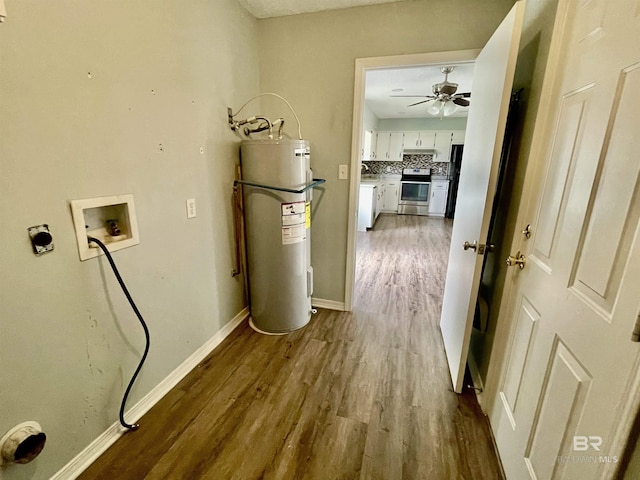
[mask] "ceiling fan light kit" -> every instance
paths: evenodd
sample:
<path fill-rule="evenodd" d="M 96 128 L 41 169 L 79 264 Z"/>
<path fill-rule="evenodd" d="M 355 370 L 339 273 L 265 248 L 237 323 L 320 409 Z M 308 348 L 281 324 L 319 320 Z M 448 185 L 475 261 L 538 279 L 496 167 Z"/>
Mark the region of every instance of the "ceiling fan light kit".
<path fill-rule="evenodd" d="M 431 102 L 427 107 L 427 113 L 436 116 L 450 116 L 459 111 L 458 106 L 465 107 L 470 106 L 470 101 L 466 99 L 471 96 L 471 92 L 456 93 L 459 84 L 448 81 L 448 75 L 455 69 L 454 65 L 440 68 L 440 70 L 445 76 L 444 81 L 433 85 L 432 88 L 433 95 L 392 95 L 399 97 L 422 97 L 427 99 L 408 105 L 410 107 Z"/>
<path fill-rule="evenodd" d="M 443 112 L 445 116 L 449 116 L 457 112 L 458 110 L 457 105 L 452 101 L 448 101 L 450 102 L 446 102 L 443 108 Z"/>
<path fill-rule="evenodd" d="M 427 111 L 428 113 L 435 116 L 435 115 L 439 115 L 442 107 L 442 102 L 439 100 L 435 100 L 428 106 Z"/>

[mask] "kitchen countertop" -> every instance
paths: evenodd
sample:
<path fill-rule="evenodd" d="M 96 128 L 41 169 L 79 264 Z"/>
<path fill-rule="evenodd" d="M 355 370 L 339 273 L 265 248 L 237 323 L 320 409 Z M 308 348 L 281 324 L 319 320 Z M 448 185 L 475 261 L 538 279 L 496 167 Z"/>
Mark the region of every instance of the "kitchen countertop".
<path fill-rule="evenodd" d="M 400 180 L 401 175 L 386 174 L 361 174 L 361 183 L 370 183 L 383 181 L 388 180 Z"/>
<path fill-rule="evenodd" d="M 398 181 L 401 179 L 401 175 L 385 174 L 361 174 L 361 185 L 371 185 L 388 180 L 394 181 Z M 446 176 L 431 175 L 431 181 L 449 181 L 449 178 Z"/>

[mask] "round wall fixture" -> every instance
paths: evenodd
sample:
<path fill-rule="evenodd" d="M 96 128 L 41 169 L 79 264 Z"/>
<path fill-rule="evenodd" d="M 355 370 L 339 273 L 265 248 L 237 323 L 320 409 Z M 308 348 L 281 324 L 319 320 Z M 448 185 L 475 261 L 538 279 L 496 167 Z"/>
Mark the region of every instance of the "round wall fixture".
<path fill-rule="evenodd" d="M 6 465 L 14 463 L 22 464 L 29 463 L 38 456 L 44 447 L 46 440 L 46 436 L 42 431 L 41 427 L 37 422 L 31 421 L 26 421 L 14 427 L 5 434 L 0 441 L 0 465 Z"/>

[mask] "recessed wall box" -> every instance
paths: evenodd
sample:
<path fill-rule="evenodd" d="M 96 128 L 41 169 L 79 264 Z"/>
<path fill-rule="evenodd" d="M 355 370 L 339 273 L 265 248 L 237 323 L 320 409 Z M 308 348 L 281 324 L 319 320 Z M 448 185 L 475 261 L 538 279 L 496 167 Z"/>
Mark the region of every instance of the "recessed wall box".
<path fill-rule="evenodd" d="M 139 243 L 139 235 L 134 205 L 133 194 L 120 195 L 71 201 L 71 207 L 78 246 L 79 255 L 81 261 L 96 257 L 102 253 L 95 243 L 89 243 L 87 237 L 91 236 L 103 242 L 110 252 L 129 247 Z"/>
<path fill-rule="evenodd" d="M 38 256 L 54 250 L 53 238 L 47 224 L 43 224 L 27 228 L 31 240 L 34 253 Z"/>

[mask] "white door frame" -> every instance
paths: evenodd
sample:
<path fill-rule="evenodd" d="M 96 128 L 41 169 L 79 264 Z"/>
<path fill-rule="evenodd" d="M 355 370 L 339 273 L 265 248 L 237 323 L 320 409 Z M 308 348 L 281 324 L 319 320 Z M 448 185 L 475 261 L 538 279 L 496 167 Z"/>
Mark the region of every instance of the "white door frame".
<path fill-rule="evenodd" d="M 521 199 L 512 236 L 511 253 L 525 250 L 523 236 L 521 232 L 529 221 L 528 216 L 532 202 L 536 202 L 547 166 L 545 161 L 551 133 L 554 128 L 558 105 L 557 99 L 561 80 L 557 74 L 560 65 L 564 59 L 563 52 L 563 39 L 571 0 L 559 0 L 552 35 L 540 96 L 540 100 L 524 179 Z M 499 401 L 499 387 L 507 362 L 506 354 L 509 340 L 514 333 L 514 324 L 511 312 L 514 307 L 511 294 L 514 283 L 517 279 L 517 269 L 510 269 L 507 273 L 496 323 L 496 331 L 486 378 L 484 391 L 478 394 L 478 399 L 482 409 L 490 418 Z M 612 451 L 624 453 L 636 416 L 640 410 L 640 365 L 636 365 L 636 374 L 627 386 L 623 405 L 613 438 Z M 601 473 L 611 479 L 618 473 L 617 468 L 627 468 L 620 463 L 604 464 Z M 630 336 L 632 326 L 630 321 Z"/>
<path fill-rule="evenodd" d="M 357 232 L 357 216 L 360 180 L 360 154 L 362 147 L 362 120 L 364 108 L 366 70 L 408 67 L 413 66 L 440 65 L 445 66 L 451 64 L 473 63 L 480 52 L 479 48 L 473 50 L 466 50 L 400 55 L 380 57 L 358 58 L 355 62 L 354 100 L 352 130 L 352 138 L 348 221 L 347 258 L 346 262 L 344 311 L 351 311 L 355 284 L 355 275 Z"/>

